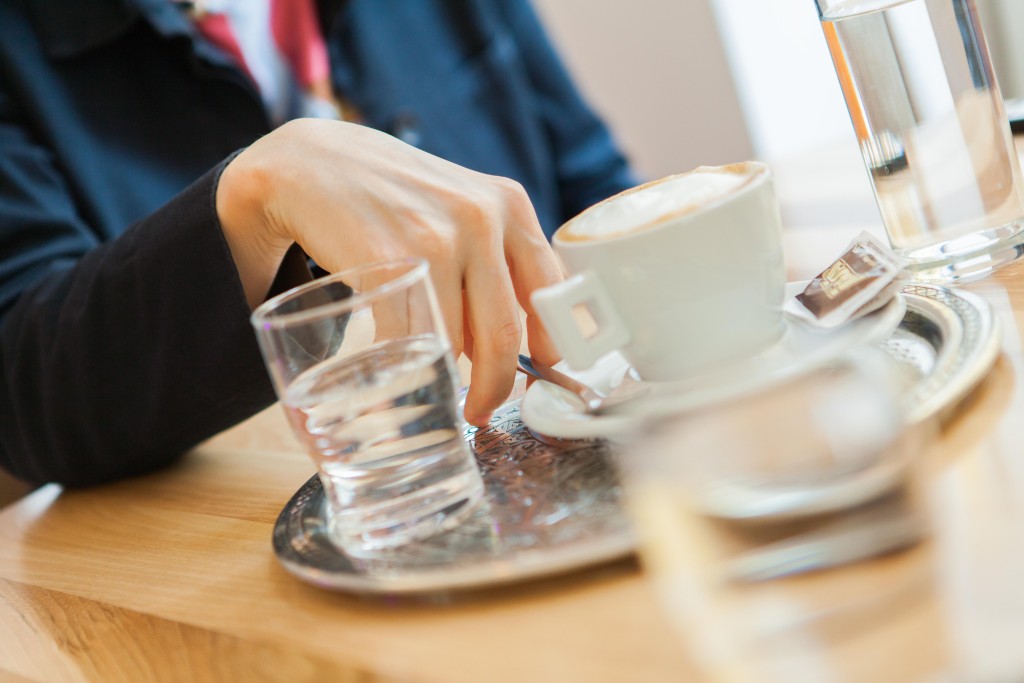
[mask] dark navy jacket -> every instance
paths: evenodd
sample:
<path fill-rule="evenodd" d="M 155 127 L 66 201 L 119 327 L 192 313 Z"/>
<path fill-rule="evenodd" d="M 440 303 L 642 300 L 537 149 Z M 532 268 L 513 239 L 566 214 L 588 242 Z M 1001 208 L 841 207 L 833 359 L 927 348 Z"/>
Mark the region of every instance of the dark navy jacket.
<path fill-rule="evenodd" d="M 86 485 L 148 471 L 171 460 L 196 443 L 267 406 L 274 398 L 248 323 L 248 309 L 216 219 L 214 197 L 220 162 L 270 129 L 256 90 L 229 60 L 194 37 L 190 23 L 169 0 L 0 0 L 0 466 L 29 481 Z M 547 232 L 586 206 L 634 183 L 605 128 L 578 96 L 525 0 L 352 0 L 319 3 L 336 87 L 358 108 L 367 124 L 393 133 L 425 150 L 480 171 L 513 177 L 525 185 Z"/>

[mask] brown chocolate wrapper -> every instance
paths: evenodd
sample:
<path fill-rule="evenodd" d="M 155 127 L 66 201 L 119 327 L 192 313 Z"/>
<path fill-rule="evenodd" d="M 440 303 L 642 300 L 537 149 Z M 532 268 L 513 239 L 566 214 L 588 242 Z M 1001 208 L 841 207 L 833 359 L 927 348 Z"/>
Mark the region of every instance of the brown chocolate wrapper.
<path fill-rule="evenodd" d="M 904 264 L 890 249 L 868 233 L 862 233 L 849 244 L 841 256 L 810 281 L 806 288 L 786 305 L 787 312 L 805 322 L 824 329 L 832 329 L 880 308 L 896 294 Z"/>

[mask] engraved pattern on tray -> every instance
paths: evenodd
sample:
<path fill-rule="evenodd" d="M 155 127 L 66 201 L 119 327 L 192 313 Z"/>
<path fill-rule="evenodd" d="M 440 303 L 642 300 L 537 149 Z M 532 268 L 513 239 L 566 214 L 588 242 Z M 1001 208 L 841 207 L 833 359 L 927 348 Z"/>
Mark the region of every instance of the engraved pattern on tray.
<path fill-rule="evenodd" d="M 487 586 L 577 569 L 630 555 L 635 541 L 620 504 L 620 493 L 608 443 L 601 441 L 563 441 L 537 437 L 519 420 L 519 403 L 516 399 L 498 411 L 486 430 L 467 429 L 466 437 L 476 453 L 487 488 L 485 502 L 465 523 L 452 530 L 368 559 L 350 559 L 329 541 L 325 521 L 325 496 L 316 475 L 306 482 L 283 509 L 274 528 L 273 543 L 275 554 L 286 569 L 303 579 L 322 587 L 368 593 L 407 593 Z M 977 295 L 916 282 L 906 287 L 908 310 L 898 329 L 881 346 L 898 361 L 913 420 L 946 415 L 986 376 L 998 356 L 1000 345 L 999 325 L 989 305 Z M 520 381 L 517 399 L 524 392 Z"/>
<path fill-rule="evenodd" d="M 908 310 L 899 327 L 882 346 L 902 365 L 905 373 L 905 399 L 911 422 L 937 416 L 941 419 L 949 417 L 960 402 L 988 373 L 999 354 L 1001 338 L 998 322 L 987 302 L 971 293 L 928 284 L 910 283 L 902 291 L 907 298 Z"/>
<path fill-rule="evenodd" d="M 318 477 L 312 477 L 289 502 L 274 529 L 274 549 L 287 569 L 320 586 L 372 592 L 403 592 L 490 584 L 564 571 L 629 555 L 633 547 L 632 531 L 619 503 L 620 491 L 607 443 L 599 441 L 552 441 L 538 439 L 519 419 L 518 401 L 500 409 L 485 430 L 467 429 L 466 436 L 475 453 L 486 485 L 485 501 L 466 521 L 450 531 L 366 558 L 350 558 L 331 545 L 325 525 L 326 501 Z"/>

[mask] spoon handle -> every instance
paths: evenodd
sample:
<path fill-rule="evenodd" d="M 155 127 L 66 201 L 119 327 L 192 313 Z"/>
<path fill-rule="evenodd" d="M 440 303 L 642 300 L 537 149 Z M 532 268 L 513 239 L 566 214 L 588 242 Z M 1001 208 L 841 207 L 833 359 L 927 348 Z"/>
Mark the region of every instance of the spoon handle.
<path fill-rule="evenodd" d="M 568 390 L 580 397 L 589 411 L 600 409 L 604 396 L 592 388 L 526 355 L 520 354 L 518 360 L 518 369 L 526 374 L 552 383 Z"/>

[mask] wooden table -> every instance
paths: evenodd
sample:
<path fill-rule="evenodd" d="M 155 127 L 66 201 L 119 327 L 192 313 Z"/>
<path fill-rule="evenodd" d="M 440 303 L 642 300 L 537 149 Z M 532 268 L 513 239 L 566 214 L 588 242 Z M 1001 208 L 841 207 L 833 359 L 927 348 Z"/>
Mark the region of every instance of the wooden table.
<path fill-rule="evenodd" d="M 310 462 L 288 433 L 282 412 L 276 407 L 198 447 L 171 470 L 94 490 L 64 493 L 49 485 L 0 511 L 0 681 L 287 680 L 462 682 L 523 681 L 694 681 L 690 660 L 638 566 L 631 561 L 528 584 L 470 594 L 410 599 L 372 599 L 326 592 L 300 582 L 278 566 L 270 546 L 271 526 L 284 503 L 311 474 Z M 1017 264 L 969 288 L 990 300 L 1002 321 L 1005 341 L 1003 357 L 928 454 L 934 471 L 929 490 L 938 514 L 935 538 L 911 552 L 910 558 L 930 558 L 937 578 L 920 599 L 893 606 L 872 627 L 849 637 L 834 634 L 838 652 L 819 661 L 832 681 L 946 680 L 941 672 L 990 659 L 1014 667 L 1024 646 L 1024 365 L 1020 340 L 1024 317 L 1024 264 Z M 790 226 L 786 239 L 791 278 L 808 278 L 870 220 L 870 198 L 862 186 L 846 198 L 856 210 L 837 216 L 822 211 L 822 173 L 812 174 L 820 185 L 807 189 L 780 166 L 776 173 Z M 908 560 L 901 556 L 845 569 L 853 586 Z"/>

